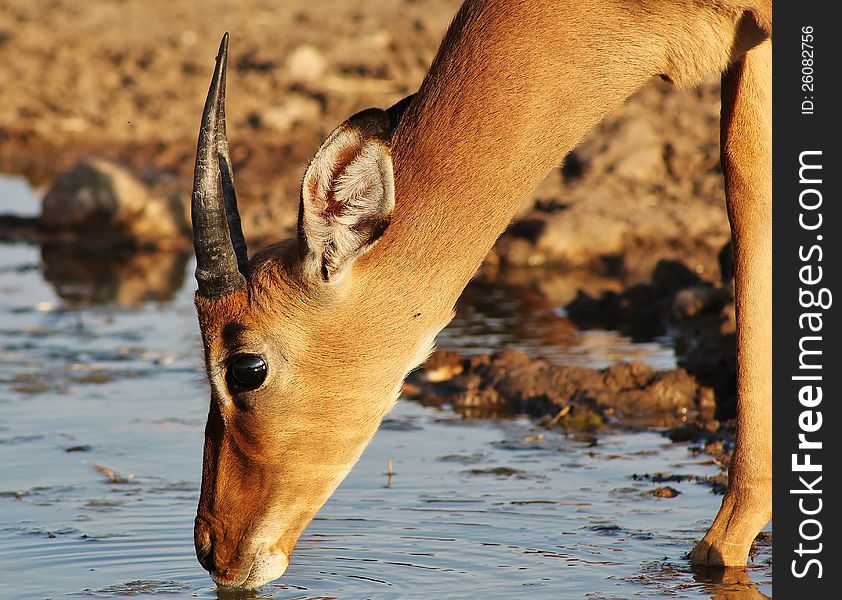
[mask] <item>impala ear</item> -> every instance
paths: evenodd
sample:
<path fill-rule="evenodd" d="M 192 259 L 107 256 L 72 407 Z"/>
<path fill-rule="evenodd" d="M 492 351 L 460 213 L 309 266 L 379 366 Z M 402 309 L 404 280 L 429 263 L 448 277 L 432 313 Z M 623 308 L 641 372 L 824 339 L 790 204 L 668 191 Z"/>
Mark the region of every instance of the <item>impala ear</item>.
<path fill-rule="evenodd" d="M 390 118 L 386 112 L 378 109 L 368 109 L 353 116 L 333 131 L 319 149 L 306 171 L 302 185 L 298 224 L 301 251 L 306 270 L 326 282 L 338 282 L 356 258 L 371 248 L 385 231 L 389 223 L 394 206 L 394 176 L 389 146 Z"/>
<path fill-rule="evenodd" d="M 749 11 L 754 19 L 757 25 L 764 35 L 764 38 L 772 38 L 772 0 L 758 0 L 755 7 Z"/>

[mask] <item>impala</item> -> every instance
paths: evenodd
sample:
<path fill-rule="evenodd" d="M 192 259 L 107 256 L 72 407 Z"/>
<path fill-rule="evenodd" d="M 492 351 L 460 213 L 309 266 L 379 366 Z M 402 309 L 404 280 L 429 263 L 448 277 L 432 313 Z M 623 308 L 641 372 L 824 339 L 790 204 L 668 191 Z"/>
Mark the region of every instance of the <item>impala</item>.
<path fill-rule="evenodd" d="M 399 394 L 404 376 L 429 355 L 436 334 L 450 321 L 457 298 L 522 201 L 596 123 L 654 75 L 688 87 L 712 73 L 722 72 L 722 158 L 735 258 L 738 329 L 738 428 L 727 493 L 709 531 L 690 554 L 691 562 L 713 565 L 744 565 L 751 542 L 771 516 L 771 0 L 468 0 L 458 12 L 418 93 L 387 110 L 369 109 L 354 115 L 330 134 L 306 169 L 301 189 L 297 236 L 260 251 L 249 260 L 237 210 L 224 114 L 227 37 L 223 38 L 202 119 L 192 201 L 197 286 L 196 303 L 211 390 L 200 501 L 194 528 L 198 559 L 220 586 L 253 588 L 284 574 L 299 535 L 354 465 Z"/>

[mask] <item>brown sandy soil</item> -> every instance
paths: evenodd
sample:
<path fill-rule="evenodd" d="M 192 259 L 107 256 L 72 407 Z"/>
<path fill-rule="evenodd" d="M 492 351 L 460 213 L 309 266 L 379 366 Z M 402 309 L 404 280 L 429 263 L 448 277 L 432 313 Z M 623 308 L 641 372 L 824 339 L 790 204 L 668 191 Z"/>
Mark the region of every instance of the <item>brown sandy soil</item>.
<path fill-rule="evenodd" d="M 94 154 L 127 162 L 140 172 L 167 170 L 181 175 L 185 201 L 189 190 L 199 117 L 220 37 L 225 30 L 231 33 L 231 68 L 229 72 L 229 131 L 247 234 L 276 234 L 293 219 L 297 204 L 297 187 L 304 167 L 328 131 L 352 113 L 368 106 L 386 106 L 414 91 L 420 83 L 445 28 L 459 3 L 452 0 L 385 0 L 363 4 L 322 0 L 276 2 L 269 0 L 212 0 L 204 2 L 172 2 L 168 0 L 124 0 L 112 2 L 80 2 L 73 0 L 1 0 L 0 5 L 0 50 L 5 58 L 0 71 L 0 170 L 24 174 L 40 183 L 48 183 L 55 173 L 71 166 L 81 155 Z"/>
<path fill-rule="evenodd" d="M 716 254 L 729 237 L 724 208 L 724 193 L 719 160 L 719 84 L 715 78 L 695 90 L 677 90 L 671 85 L 655 79 L 595 129 L 571 152 L 562 168 L 552 173 L 536 192 L 536 207 L 516 220 L 495 248 L 502 265 L 535 265 L 591 266 L 638 280 L 648 275 L 660 259 L 682 258 L 697 272 L 716 276 Z"/>
<path fill-rule="evenodd" d="M 0 0 L 0 50 L 5 58 L 0 69 L 0 170 L 24 174 L 43 185 L 86 154 L 124 161 L 145 179 L 174 174 L 185 206 L 188 198 L 198 119 L 221 32 L 231 32 L 228 116 L 246 235 L 274 242 L 293 222 L 302 170 L 326 133 L 350 114 L 368 106 L 386 106 L 417 89 L 448 23 L 459 4 L 458 0 L 387 0 L 365 3 L 332 2 L 325 0 L 171 2 L 167 0 L 124 0 L 112 2 L 78 2 L 71 0 Z M 693 267 L 702 272 L 713 267 L 715 253 L 728 238 L 718 160 L 718 81 L 713 80 L 698 90 L 676 91 L 668 84 L 655 80 L 588 136 L 561 168 L 554 170 L 525 205 L 521 219 L 499 243 L 496 259 L 502 265 L 572 264 L 601 266 L 644 276 L 659 258 L 690 256 Z"/>

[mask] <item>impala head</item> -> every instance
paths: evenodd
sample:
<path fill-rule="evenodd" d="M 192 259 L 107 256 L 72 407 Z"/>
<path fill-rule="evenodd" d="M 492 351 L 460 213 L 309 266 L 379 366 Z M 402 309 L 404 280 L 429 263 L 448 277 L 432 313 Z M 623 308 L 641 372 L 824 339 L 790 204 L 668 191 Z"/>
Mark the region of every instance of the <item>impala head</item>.
<path fill-rule="evenodd" d="M 403 306 L 407 323 L 393 317 L 402 300 L 378 284 L 379 270 L 369 251 L 388 228 L 394 204 L 394 188 L 388 136 L 397 116 L 374 108 L 353 116 L 330 135 L 307 168 L 301 191 L 298 237 L 272 246 L 248 260 L 238 216 L 225 128 L 224 106 L 227 35 L 222 43 L 202 120 L 196 163 L 192 208 L 198 287 L 196 302 L 212 396 L 206 430 L 202 487 L 195 527 L 196 551 L 200 561 L 219 585 L 253 588 L 284 574 L 294 545 L 307 524 L 353 466 L 397 396 L 404 374 L 428 353 L 432 336 L 412 321 L 411 307 Z"/>

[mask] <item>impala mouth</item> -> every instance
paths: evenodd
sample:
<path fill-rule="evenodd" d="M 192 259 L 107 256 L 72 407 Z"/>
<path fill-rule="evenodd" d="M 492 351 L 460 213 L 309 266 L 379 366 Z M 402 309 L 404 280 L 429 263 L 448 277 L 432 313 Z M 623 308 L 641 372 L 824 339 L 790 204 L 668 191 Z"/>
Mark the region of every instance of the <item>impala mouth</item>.
<path fill-rule="evenodd" d="M 288 557 L 282 552 L 262 554 L 265 544 L 258 549 L 249 568 L 241 571 L 239 575 L 235 572 L 233 578 L 230 574 L 231 569 L 220 570 L 216 569 L 210 573 L 212 580 L 222 588 L 233 589 L 254 589 L 282 576 L 288 567 L 289 561 Z"/>

